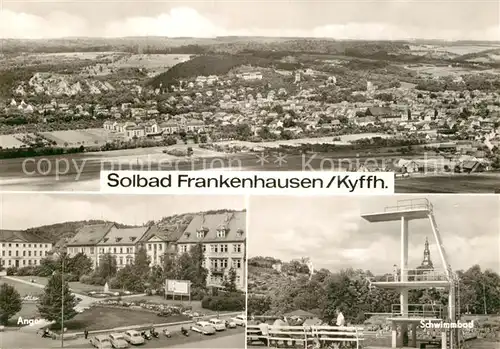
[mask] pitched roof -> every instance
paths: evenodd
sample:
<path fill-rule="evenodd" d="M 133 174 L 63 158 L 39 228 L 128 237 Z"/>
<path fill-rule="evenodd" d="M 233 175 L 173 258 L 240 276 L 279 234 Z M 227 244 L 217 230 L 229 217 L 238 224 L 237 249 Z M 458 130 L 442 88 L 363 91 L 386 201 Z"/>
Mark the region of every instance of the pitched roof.
<path fill-rule="evenodd" d="M 49 240 L 42 238 L 36 234 L 23 231 L 7 230 L 0 230 L 0 242 L 17 242 L 15 241 L 30 243 L 51 243 Z"/>
<path fill-rule="evenodd" d="M 122 228 L 116 228 L 114 225 L 98 244 L 99 245 L 132 245 L 137 243 L 144 235 L 148 231 L 149 227 L 144 227 Z"/>
<path fill-rule="evenodd" d="M 194 217 L 177 242 L 179 243 L 218 242 L 242 242 L 246 240 L 245 228 L 246 226 L 246 212 L 240 212 L 234 212 L 218 214 L 198 215 Z M 222 228 L 226 228 L 226 232 L 225 237 L 217 237 L 217 231 Z M 203 237 L 198 237 L 197 232 L 202 229 L 206 232 Z"/>
<path fill-rule="evenodd" d="M 114 225 L 113 223 L 107 223 L 103 224 L 97 224 L 84 226 L 78 230 L 76 234 L 67 244 L 67 246 L 84 245 L 94 245 L 101 241 Z"/>
<path fill-rule="evenodd" d="M 182 234 L 183 232 L 180 230 L 173 228 L 175 229 L 164 229 L 159 227 L 155 225 L 155 226 L 150 227 L 149 229 L 141 239 L 141 241 L 147 241 L 153 237 L 156 237 L 166 242 L 176 242 Z"/>

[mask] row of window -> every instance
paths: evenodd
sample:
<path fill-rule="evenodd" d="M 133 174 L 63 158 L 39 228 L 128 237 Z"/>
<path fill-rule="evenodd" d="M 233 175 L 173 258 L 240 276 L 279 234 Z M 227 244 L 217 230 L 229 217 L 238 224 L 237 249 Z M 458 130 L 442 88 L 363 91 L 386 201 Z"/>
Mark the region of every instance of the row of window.
<path fill-rule="evenodd" d="M 210 244 L 208 250 L 212 253 L 229 253 L 229 245 L 227 244 Z M 232 244 L 232 253 L 241 253 L 242 251 L 242 244 Z M 183 252 L 188 252 L 191 245 L 180 245 L 179 247 L 179 251 L 185 253 Z M 203 252 L 207 252 L 207 245 L 203 244 Z"/>
<path fill-rule="evenodd" d="M 210 267 L 213 268 L 227 269 L 229 264 L 229 260 L 225 258 L 223 259 L 210 259 Z M 231 262 L 231 267 L 235 269 L 241 269 L 243 264 L 241 259 L 232 259 Z"/>
<path fill-rule="evenodd" d="M 35 251 L 22 251 L 22 256 L 25 257 L 27 256 L 30 257 L 32 256 L 32 252 L 34 257 L 40 256 L 39 257 L 47 256 L 48 255 L 48 251 L 39 251 L 38 256 L 36 249 Z M 12 251 L 9 250 L 8 253 L 8 257 L 12 257 Z M 15 253 L 15 257 L 19 257 L 19 251 L 16 250 Z M 6 251 L 2 251 L 2 257 L 6 257 Z"/>
<path fill-rule="evenodd" d="M 31 244 L 21 243 L 23 244 L 15 243 L 16 244 L 8 243 L 2 243 L 2 245 L 0 245 L 4 248 L 7 247 L 13 247 L 14 244 L 16 248 L 22 247 L 23 248 L 32 248 L 30 247 L 37 248 L 49 248 L 49 245 L 47 244 Z"/>
<path fill-rule="evenodd" d="M 21 260 L 17 266 L 22 264 L 23 266 L 30 265 L 39 265 L 41 261 L 37 260 Z M 10 260 L 1 260 L 2 267 L 3 266 L 5 266 L 7 261 L 7 266 L 12 266 L 14 265 L 14 261 L 9 259 Z"/>

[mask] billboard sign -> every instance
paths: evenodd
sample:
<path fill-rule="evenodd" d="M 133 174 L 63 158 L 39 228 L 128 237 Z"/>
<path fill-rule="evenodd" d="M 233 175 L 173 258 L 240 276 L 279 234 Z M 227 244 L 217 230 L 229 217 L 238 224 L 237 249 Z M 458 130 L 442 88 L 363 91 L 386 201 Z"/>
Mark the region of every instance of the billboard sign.
<path fill-rule="evenodd" d="M 190 294 L 190 286 L 191 282 L 190 281 L 182 280 L 168 280 L 167 278 L 165 288 L 166 286 L 166 294 L 173 295 L 185 296 L 189 296 Z"/>

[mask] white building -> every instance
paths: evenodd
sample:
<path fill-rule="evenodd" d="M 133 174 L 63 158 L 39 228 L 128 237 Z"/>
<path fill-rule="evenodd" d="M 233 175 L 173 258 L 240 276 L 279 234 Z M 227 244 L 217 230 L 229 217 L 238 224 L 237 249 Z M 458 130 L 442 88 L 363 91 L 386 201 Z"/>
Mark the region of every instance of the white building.
<path fill-rule="evenodd" d="M 200 215 L 195 216 L 177 242 L 177 249 L 178 253 L 183 253 L 187 252 L 194 246 L 200 243 L 202 244 L 205 256 L 205 266 L 209 271 L 207 278 L 207 285 L 214 287 L 221 287 L 225 277 L 227 277 L 232 268 L 236 273 L 236 284 L 239 289 L 244 290 L 246 285 L 245 257 L 246 239 L 246 234 L 245 230 L 246 222 L 246 212 L 233 212 L 229 213 Z"/>
<path fill-rule="evenodd" d="M 19 268 L 23 267 L 40 265 L 40 261 L 48 256 L 49 251 L 53 249 L 53 244 L 49 241 L 45 240 L 34 234 L 22 231 L 0 230 L 0 255 L 1 265 L 5 268 L 14 267 Z"/>

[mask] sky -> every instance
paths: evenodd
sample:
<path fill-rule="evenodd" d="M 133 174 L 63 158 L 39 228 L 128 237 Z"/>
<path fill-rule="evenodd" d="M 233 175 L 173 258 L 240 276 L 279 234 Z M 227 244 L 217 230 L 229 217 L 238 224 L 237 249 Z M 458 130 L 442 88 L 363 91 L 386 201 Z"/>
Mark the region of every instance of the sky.
<path fill-rule="evenodd" d="M 496 0 L 273 0 L 217 0 L 189 1 L 119 0 L 98 1 L 94 0 L 64 1 L 2 0 L 0 11 L 0 38 L 50 38 L 75 36 L 102 37 L 146 36 L 188 37 L 245 36 L 325 37 L 339 39 L 395 40 L 413 38 L 451 40 L 500 40 L 500 2 Z"/>
<path fill-rule="evenodd" d="M 14 193 L 2 193 L 0 197 L 0 229 L 13 230 L 20 230 L 43 225 L 72 221 L 99 219 L 130 225 L 140 225 L 150 220 L 158 220 L 169 215 L 221 209 L 228 209 L 241 210 L 245 208 L 245 198 L 241 196 L 179 196 L 151 195 L 147 196 L 131 195 L 67 194 L 53 194 L 31 193 L 24 194 Z"/>
<path fill-rule="evenodd" d="M 394 264 L 400 265 L 400 222 L 370 223 L 361 218 L 361 214 L 383 211 L 386 206 L 394 206 L 398 200 L 422 198 L 405 196 L 392 197 L 271 197 L 252 197 L 249 202 L 248 217 L 249 244 L 248 248 L 249 258 L 254 256 L 273 257 L 286 261 L 309 256 L 315 269 L 324 268 L 335 271 L 351 267 L 357 269 L 369 270 L 377 274 L 391 272 Z M 427 198 L 433 203 L 436 220 L 450 264 L 454 270 L 465 270 L 478 263 L 483 269 L 488 268 L 500 273 L 500 201 L 498 196 L 446 195 L 436 195 Z M 425 239 L 429 238 L 431 258 L 436 269 L 442 267 L 429 221 L 426 219 L 409 221 L 409 267 L 414 268 L 422 263 Z"/>

